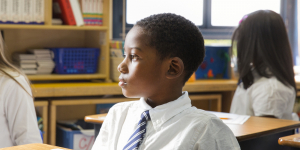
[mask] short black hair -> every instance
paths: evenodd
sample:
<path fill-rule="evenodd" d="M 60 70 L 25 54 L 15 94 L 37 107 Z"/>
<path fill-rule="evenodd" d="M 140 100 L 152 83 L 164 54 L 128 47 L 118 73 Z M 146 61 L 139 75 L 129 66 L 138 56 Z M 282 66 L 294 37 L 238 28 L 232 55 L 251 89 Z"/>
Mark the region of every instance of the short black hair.
<path fill-rule="evenodd" d="M 183 61 L 185 74 L 184 81 L 186 82 L 190 77 L 197 69 L 202 62 L 205 54 L 204 41 L 203 37 L 198 27 L 193 23 L 182 16 L 170 13 L 164 13 L 160 14 L 152 15 L 137 22 L 135 26 L 140 26 L 145 34 L 150 37 L 148 42 L 149 46 L 155 48 L 160 56 L 161 61 L 162 60 L 167 58 L 178 57 Z"/>

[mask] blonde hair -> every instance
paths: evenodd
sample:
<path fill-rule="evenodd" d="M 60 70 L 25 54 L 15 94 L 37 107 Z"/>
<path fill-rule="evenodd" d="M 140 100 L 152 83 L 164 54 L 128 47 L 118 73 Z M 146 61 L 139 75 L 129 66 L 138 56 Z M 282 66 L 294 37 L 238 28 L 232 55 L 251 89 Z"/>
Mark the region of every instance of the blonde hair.
<path fill-rule="evenodd" d="M 18 85 L 22 87 L 25 91 L 27 93 L 31 96 L 33 97 L 31 93 L 30 95 L 30 91 L 27 91 L 25 87 L 18 81 L 17 81 L 15 77 L 19 76 L 23 76 L 28 84 L 29 86 L 30 84 L 30 83 L 28 79 L 24 73 L 19 69 L 13 65 L 13 64 L 9 62 L 5 56 L 5 47 L 4 40 L 3 40 L 1 32 L 0 33 L 0 71 L 6 75 L 10 78 L 14 80 Z M 11 72 L 19 74 L 16 76 L 13 75 L 7 72 Z M 29 87 L 30 89 L 30 86 Z"/>

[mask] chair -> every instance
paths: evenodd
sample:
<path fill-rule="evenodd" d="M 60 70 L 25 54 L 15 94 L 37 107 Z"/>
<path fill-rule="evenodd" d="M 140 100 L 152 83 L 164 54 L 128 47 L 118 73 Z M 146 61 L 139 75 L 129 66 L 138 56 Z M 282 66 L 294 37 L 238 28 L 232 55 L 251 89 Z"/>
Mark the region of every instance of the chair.
<path fill-rule="evenodd" d="M 296 148 L 300 148 L 300 134 L 296 134 L 292 135 L 281 137 L 278 139 L 278 143 L 279 145 L 288 146 Z"/>

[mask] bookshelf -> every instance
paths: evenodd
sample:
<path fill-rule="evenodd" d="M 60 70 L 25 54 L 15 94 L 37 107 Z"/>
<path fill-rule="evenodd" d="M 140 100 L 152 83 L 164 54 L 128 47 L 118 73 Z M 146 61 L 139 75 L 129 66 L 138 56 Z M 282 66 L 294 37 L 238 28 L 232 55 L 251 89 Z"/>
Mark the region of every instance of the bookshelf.
<path fill-rule="evenodd" d="M 32 29 L 49 30 L 90 30 L 107 31 L 108 29 L 108 27 L 106 26 L 81 26 L 81 27 L 65 25 L 24 25 L 10 24 L 12 25 L 6 24 L 0 24 L 0 28 L 3 30 L 4 29 Z"/>
<path fill-rule="evenodd" d="M 111 34 L 112 0 L 103 0 L 103 26 L 83 26 L 53 25 L 51 24 L 52 20 L 52 0 L 45 0 L 45 17 L 45 25 L 31 25 L 9 24 L 0 24 L 0 30 L 2 30 L 6 47 L 6 56 L 9 60 L 14 52 L 23 52 L 27 50 L 32 48 L 63 47 L 77 47 L 100 48 L 100 54 L 98 66 L 98 71 L 94 74 L 69 74 L 65 75 L 61 74 L 33 75 L 28 75 L 28 78 L 32 81 L 42 81 L 65 80 L 84 80 L 101 79 L 106 81 L 110 81 L 109 76 L 109 42 Z"/>
<path fill-rule="evenodd" d="M 35 100 L 34 105 L 36 109 L 36 111 L 40 116 L 41 117 L 43 118 L 43 132 L 44 132 L 43 136 L 43 140 L 44 144 L 48 143 L 48 101 L 36 101 Z"/>
<path fill-rule="evenodd" d="M 66 75 L 53 74 L 37 75 L 27 75 L 28 79 L 34 81 L 52 80 L 82 80 L 97 79 L 101 79 L 106 78 L 106 74 L 103 74 L 97 73 L 95 74 L 82 74 Z"/>

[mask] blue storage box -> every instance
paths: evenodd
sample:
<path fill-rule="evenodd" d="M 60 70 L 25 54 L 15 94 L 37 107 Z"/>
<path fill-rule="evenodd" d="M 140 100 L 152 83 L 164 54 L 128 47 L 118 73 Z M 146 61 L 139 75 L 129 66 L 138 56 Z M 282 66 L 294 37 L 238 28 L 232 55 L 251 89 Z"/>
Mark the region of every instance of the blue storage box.
<path fill-rule="evenodd" d="M 51 48 L 54 54 L 55 69 L 55 73 L 60 74 L 91 74 L 97 72 L 99 55 L 100 53 L 100 49 L 96 48 Z"/>
<path fill-rule="evenodd" d="M 56 145 L 58 146 L 76 150 L 86 149 L 90 149 L 92 146 L 94 142 L 94 129 L 93 131 L 94 126 L 93 124 L 84 122 L 83 120 L 79 120 L 73 124 L 66 124 L 66 126 L 62 126 L 61 124 L 58 125 L 56 129 Z M 75 129 L 77 125 L 79 125 L 85 130 L 72 130 L 71 128 Z"/>
<path fill-rule="evenodd" d="M 108 104 L 96 104 L 96 114 L 99 114 L 108 113 L 109 109 L 114 105 L 116 104 L 114 103 L 110 103 Z"/>
<path fill-rule="evenodd" d="M 230 52 L 229 50 L 230 46 L 205 46 L 206 51 L 205 54 L 204 60 L 197 70 L 196 73 L 196 79 L 230 79 L 231 77 L 230 56 Z"/>

